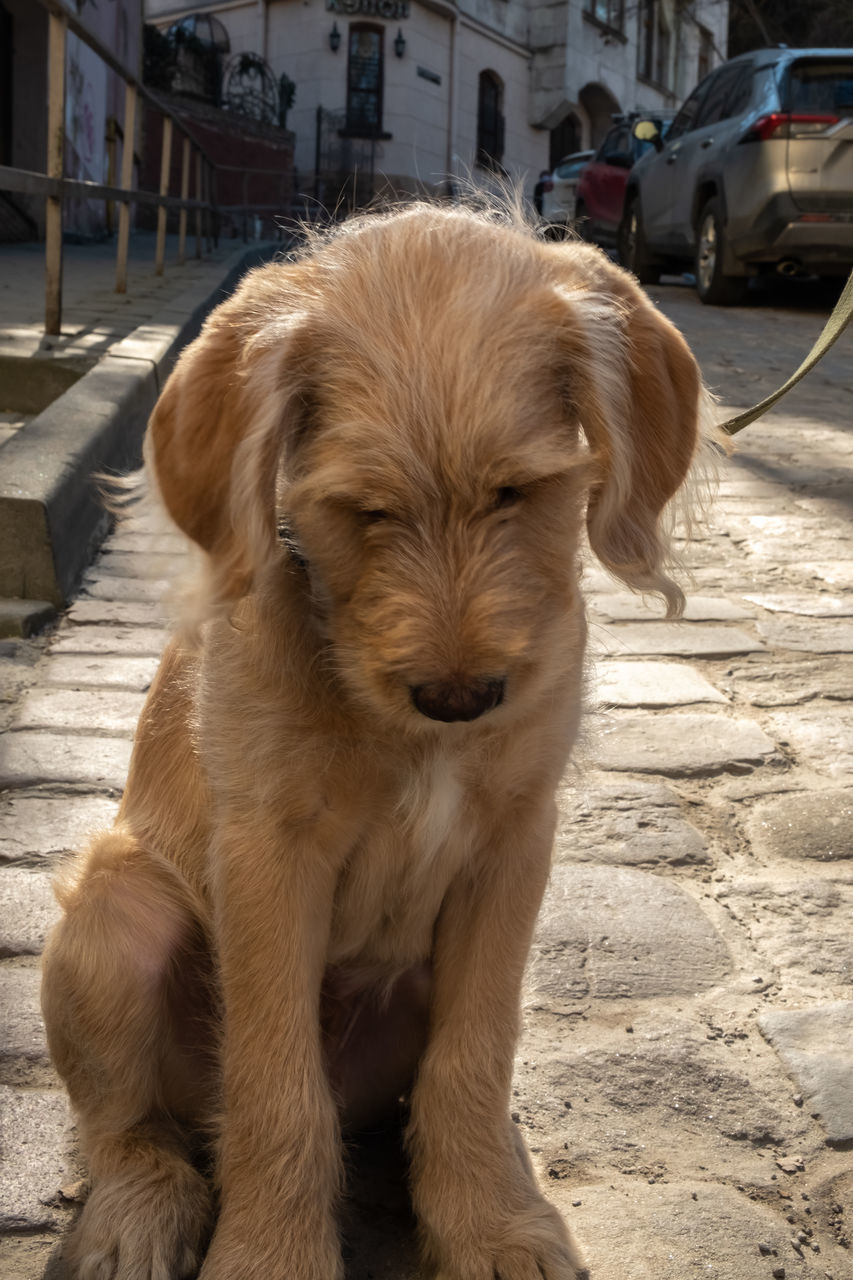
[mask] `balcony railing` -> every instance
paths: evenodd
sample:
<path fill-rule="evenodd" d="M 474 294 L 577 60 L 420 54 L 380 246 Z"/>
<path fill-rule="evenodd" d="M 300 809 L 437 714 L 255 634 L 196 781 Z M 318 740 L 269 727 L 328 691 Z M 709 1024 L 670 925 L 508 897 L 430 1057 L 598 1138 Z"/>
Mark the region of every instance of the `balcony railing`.
<path fill-rule="evenodd" d="M 112 227 L 112 203 L 118 204 L 115 292 L 126 293 L 131 204 L 154 205 L 157 209 L 155 273 L 164 273 L 167 219 L 169 210 L 178 210 L 178 265 L 185 263 L 188 218 L 194 214 L 195 257 L 216 243 L 221 208 L 216 203 L 216 172 L 232 171 L 233 166 L 217 166 L 176 115 L 147 88 L 58 0 L 37 0 L 48 12 L 48 142 L 44 173 L 0 165 L 0 190 L 45 197 L 45 334 L 59 335 L 62 321 L 63 203 L 69 198 L 104 200 L 107 204 L 107 226 Z M 108 184 L 65 177 L 65 94 L 66 41 L 69 30 L 91 49 L 125 84 L 123 124 L 107 140 Z M 134 143 L 139 98 L 145 99 L 162 118 L 162 142 L 159 192 L 133 188 Z M 268 212 L 273 206 L 248 205 L 248 175 L 255 174 L 277 175 L 283 183 L 284 173 L 278 170 L 244 168 L 244 206 L 228 206 L 227 212 L 242 215 L 243 239 L 247 239 L 250 213 Z M 180 196 L 168 194 L 174 134 L 180 133 L 182 146 Z M 116 132 L 122 139 L 121 173 L 115 186 Z"/>

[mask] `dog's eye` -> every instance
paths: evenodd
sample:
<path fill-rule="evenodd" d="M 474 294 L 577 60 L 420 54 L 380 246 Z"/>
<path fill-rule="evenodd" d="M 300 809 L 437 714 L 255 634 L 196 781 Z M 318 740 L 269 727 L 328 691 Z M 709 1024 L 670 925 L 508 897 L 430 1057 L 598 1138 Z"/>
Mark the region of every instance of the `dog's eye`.
<path fill-rule="evenodd" d="M 494 509 L 501 509 L 510 507 L 519 503 L 523 498 L 523 493 L 520 488 L 512 486 L 504 486 L 497 490 L 494 496 L 493 503 Z"/>
<path fill-rule="evenodd" d="M 360 511 L 361 519 L 367 524 L 375 524 L 389 519 L 389 512 L 383 509 L 370 509 Z"/>

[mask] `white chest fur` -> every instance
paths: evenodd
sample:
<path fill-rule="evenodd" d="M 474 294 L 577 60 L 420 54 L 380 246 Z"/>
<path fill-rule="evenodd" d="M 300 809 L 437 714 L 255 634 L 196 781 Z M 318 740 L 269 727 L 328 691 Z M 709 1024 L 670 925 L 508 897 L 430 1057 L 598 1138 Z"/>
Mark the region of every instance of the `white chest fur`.
<path fill-rule="evenodd" d="M 457 763 L 445 755 L 437 754 L 423 771 L 413 776 L 401 797 L 398 810 L 402 828 L 406 832 L 412 848 L 413 872 L 428 872 L 437 855 L 445 845 L 457 825 L 463 807 L 464 791 L 459 779 Z"/>
<path fill-rule="evenodd" d="M 475 828 L 462 771 L 456 759 L 444 753 L 435 753 L 404 779 L 395 801 L 383 812 L 377 812 L 354 852 L 338 886 L 330 962 L 375 965 L 395 969 L 425 958 L 429 952 L 434 923 L 448 886 L 470 850 Z"/>

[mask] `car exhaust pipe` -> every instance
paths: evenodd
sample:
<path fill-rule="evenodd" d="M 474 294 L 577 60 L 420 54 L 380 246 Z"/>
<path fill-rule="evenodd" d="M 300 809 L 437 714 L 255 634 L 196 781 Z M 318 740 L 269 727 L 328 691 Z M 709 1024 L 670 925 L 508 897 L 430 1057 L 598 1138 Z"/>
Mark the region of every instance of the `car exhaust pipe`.
<path fill-rule="evenodd" d="M 793 259 L 787 259 L 778 263 L 776 269 L 779 274 L 786 277 L 793 277 L 802 274 L 802 267 L 800 263 Z"/>

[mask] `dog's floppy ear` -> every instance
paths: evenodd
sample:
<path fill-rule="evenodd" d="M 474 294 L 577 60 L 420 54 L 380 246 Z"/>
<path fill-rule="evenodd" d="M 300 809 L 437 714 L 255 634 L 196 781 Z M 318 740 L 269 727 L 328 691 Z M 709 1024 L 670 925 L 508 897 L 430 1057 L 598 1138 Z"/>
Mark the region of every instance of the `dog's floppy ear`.
<path fill-rule="evenodd" d="M 248 590 L 257 565 L 276 548 L 275 491 L 279 456 L 284 440 L 287 416 L 298 411 L 294 379 L 287 379 L 288 359 L 293 356 L 295 321 L 287 266 L 274 266 L 252 272 L 234 295 L 211 314 L 197 339 L 182 353 L 157 403 L 149 423 L 145 449 L 146 464 L 170 516 L 184 533 L 210 555 L 216 579 L 215 594 L 220 600 L 235 599 Z"/>
<path fill-rule="evenodd" d="M 564 248 L 566 264 L 573 263 L 561 290 L 572 312 L 574 357 L 571 378 L 572 400 L 598 466 L 588 501 L 587 522 L 590 545 L 604 566 L 633 589 L 656 592 L 666 599 L 669 617 L 681 613 L 683 594 L 664 571 L 669 555 L 669 540 L 663 512 L 684 482 L 699 447 L 710 401 L 693 356 L 678 330 L 657 310 L 630 276 L 588 246 L 572 245 Z M 579 343 L 586 351 L 578 358 Z"/>

